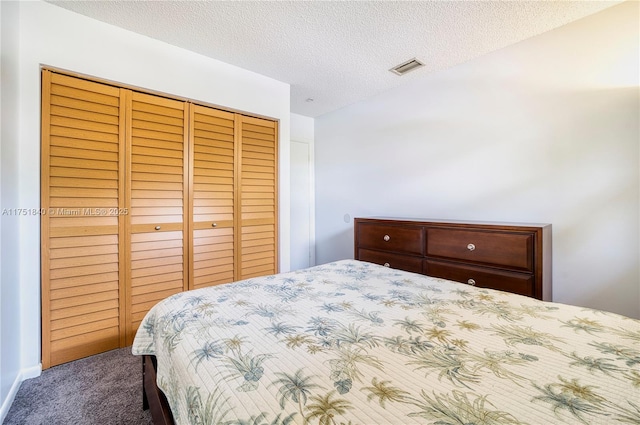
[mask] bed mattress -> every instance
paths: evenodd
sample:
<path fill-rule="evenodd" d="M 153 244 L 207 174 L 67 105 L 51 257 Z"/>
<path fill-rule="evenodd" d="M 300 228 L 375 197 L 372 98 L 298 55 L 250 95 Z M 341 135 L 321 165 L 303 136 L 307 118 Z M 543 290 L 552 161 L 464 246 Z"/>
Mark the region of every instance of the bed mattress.
<path fill-rule="evenodd" d="M 135 337 L 132 353 L 156 355 L 158 363 L 158 385 L 166 395 L 177 424 L 318 424 L 322 425 L 411 424 L 544 424 L 566 423 L 589 424 L 640 423 L 640 321 L 615 314 L 539 300 L 387 268 L 354 260 L 345 260 L 306 269 L 180 293 L 163 300 L 148 312 Z"/>

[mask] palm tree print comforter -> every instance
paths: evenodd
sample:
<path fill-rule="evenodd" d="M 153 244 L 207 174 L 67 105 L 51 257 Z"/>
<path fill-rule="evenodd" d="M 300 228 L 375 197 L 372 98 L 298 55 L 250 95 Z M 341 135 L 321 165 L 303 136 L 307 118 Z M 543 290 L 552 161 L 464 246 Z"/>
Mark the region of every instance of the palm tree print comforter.
<path fill-rule="evenodd" d="M 541 301 L 508 293 L 483 289 L 352 260 L 344 260 L 308 269 L 175 294 L 151 309 L 137 332 L 132 353 L 158 356 L 158 384 L 167 397 L 177 424 L 328 425 L 411 424 L 640 424 L 640 321 L 611 313 Z"/>

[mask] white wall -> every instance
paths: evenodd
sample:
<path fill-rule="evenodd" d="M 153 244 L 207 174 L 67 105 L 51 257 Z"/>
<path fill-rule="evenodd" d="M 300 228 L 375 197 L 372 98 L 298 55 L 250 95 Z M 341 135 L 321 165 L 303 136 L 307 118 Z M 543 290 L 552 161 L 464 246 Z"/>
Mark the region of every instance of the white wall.
<path fill-rule="evenodd" d="M 19 260 L 18 250 L 19 238 L 18 234 L 19 218 L 5 211 L 0 217 L 0 423 L 6 414 L 21 381 L 21 371 L 20 346 L 21 334 L 19 324 L 20 311 Z M 17 171 L 19 140 L 18 116 L 16 107 L 18 96 L 17 84 L 18 80 L 18 7 L 17 3 L 2 1 L 0 5 L 0 50 L 2 54 L 0 60 L 0 210 L 18 207 L 19 191 L 14 177 Z"/>
<path fill-rule="evenodd" d="M 290 133 L 291 139 L 300 141 L 304 141 L 312 144 L 314 141 L 314 118 L 292 113 L 290 114 L 291 120 L 291 129 Z"/>
<path fill-rule="evenodd" d="M 130 85 L 206 102 L 250 113 L 280 119 L 280 271 L 289 270 L 289 185 L 290 102 L 289 85 L 161 42 L 90 19 L 47 3 L 37 2 L 19 2 L 19 52 L 10 52 L 12 61 L 17 59 L 20 73 L 18 85 L 19 101 L 8 106 L 17 110 L 20 134 L 15 172 L 10 175 L 11 183 L 20 196 L 14 206 L 3 203 L 3 207 L 39 207 L 40 176 L 39 167 L 40 135 L 40 66 L 47 65 Z M 22 332 L 20 348 L 2 346 L 2 356 L 10 355 L 19 349 L 22 371 L 40 368 L 40 328 L 39 217 L 20 217 L 18 229 L 20 242 L 14 248 L 18 259 L 17 278 L 8 283 L 3 277 L 2 285 L 20 288 L 20 311 L 12 311 L 8 320 Z M 5 181 L 5 160 L 3 156 L 3 184 Z M 9 259 L 3 256 L 3 265 Z"/>
<path fill-rule="evenodd" d="M 561 28 L 444 71 L 316 119 L 316 211 L 317 263 L 353 257 L 353 216 L 386 216 L 553 223 L 553 301 L 598 308 L 640 318 L 639 173 L 639 2 L 628 2 Z"/>

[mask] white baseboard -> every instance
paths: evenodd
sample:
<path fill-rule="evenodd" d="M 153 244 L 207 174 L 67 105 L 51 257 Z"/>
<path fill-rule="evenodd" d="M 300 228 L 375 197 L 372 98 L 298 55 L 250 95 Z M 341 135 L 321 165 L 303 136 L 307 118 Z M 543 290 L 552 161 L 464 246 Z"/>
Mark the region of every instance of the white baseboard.
<path fill-rule="evenodd" d="M 3 423 L 16 396 L 21 384 L 24 380 L 40 376 L 42 369 L 42 364 L 37 364 L 39 365 L 35 366 L 21 370 L 16 377 L 7 395 L 3 401 L 2 399 L 2 404 L 0 408 L 0 423 Z"/>
<path fill-rule="evenodd" d="M 2 402 L 2 405 L 0 409 L 0 423 L 2 423 L 6 417 L 18 391 L 23 380 L 20 372 L 19 373 L 13 383 L 6 397 Z"/>
<path fill-rule="evenodd" d="M 37 377 L 41 375 L 42 371 L 42 364 L 38 364 L 38 365 L 28 368 L 22 369 L 20 374 L 22 379 L 23 380 L 24 380 Z"/>

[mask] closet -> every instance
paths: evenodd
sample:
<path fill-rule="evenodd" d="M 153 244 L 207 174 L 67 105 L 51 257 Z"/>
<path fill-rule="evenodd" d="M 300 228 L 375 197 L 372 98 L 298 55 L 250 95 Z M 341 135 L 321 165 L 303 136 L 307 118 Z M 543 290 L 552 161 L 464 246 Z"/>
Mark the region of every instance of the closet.
<path fill-rule="evenodd" d="M 277 272 L 277 122 L 90 80 L 43 69 L 42 81 L 41 222 L 42 325 L 42 363 L 44 368 L 131 344 L 139 323 L 150 308 L 164 298 L 178 292 Z"/>

